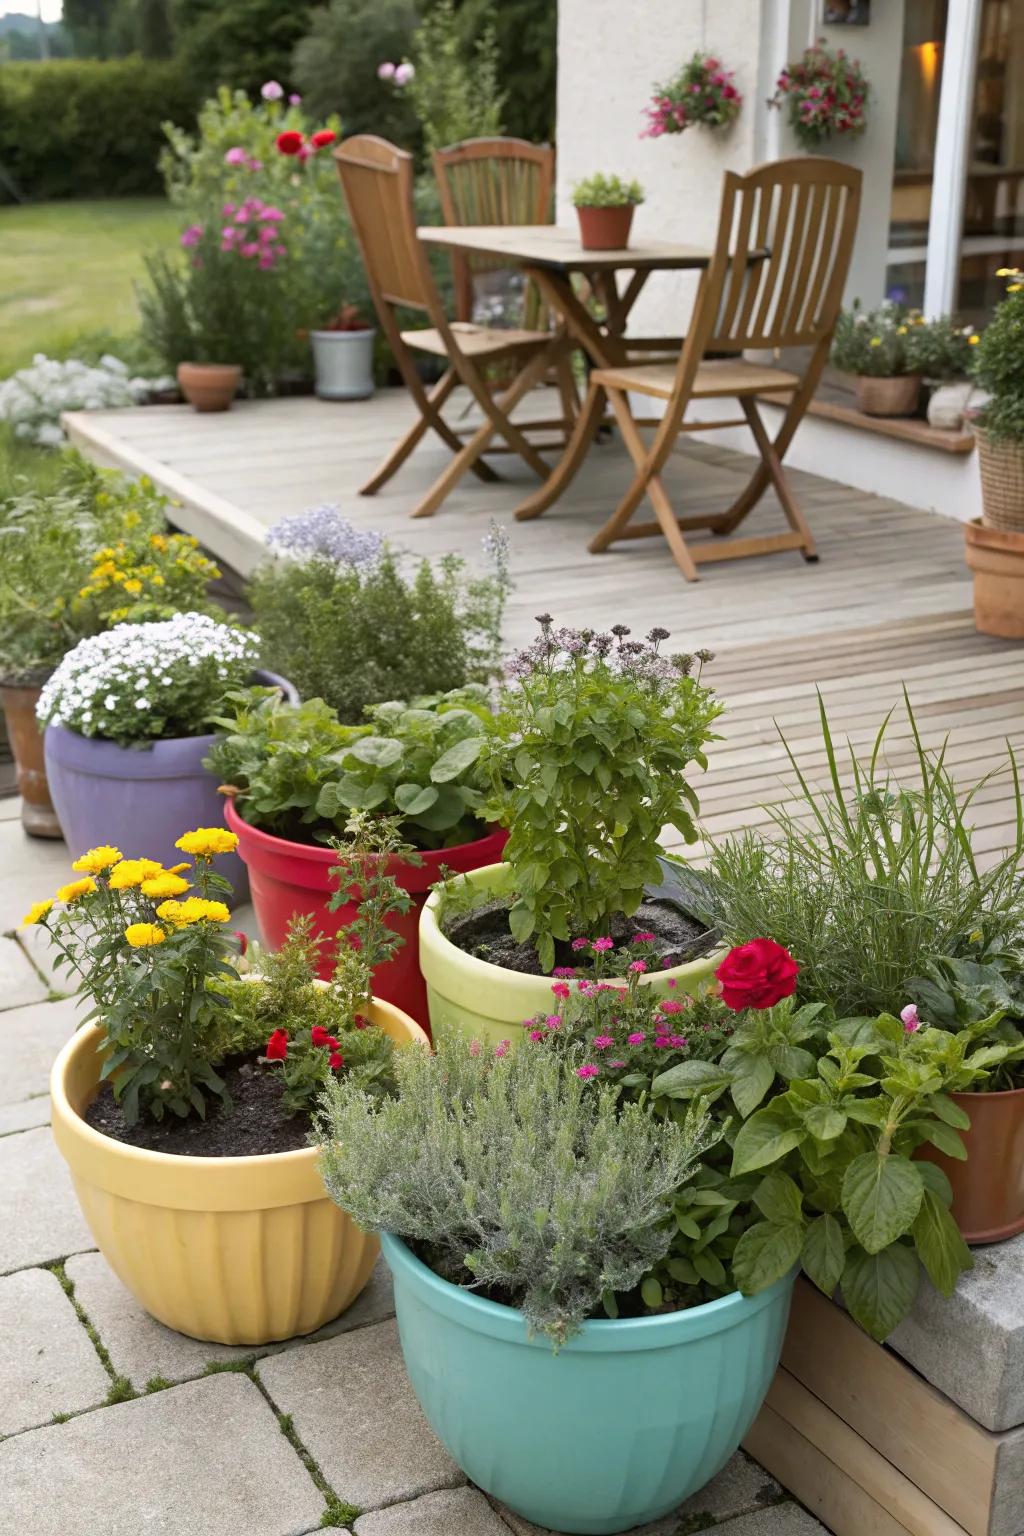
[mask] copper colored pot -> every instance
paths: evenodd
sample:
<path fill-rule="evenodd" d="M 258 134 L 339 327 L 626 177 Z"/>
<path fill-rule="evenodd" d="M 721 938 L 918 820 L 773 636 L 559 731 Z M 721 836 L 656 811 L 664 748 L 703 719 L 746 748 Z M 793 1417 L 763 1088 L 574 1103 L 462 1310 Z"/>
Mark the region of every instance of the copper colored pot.
<path fill-rule="evenodd" d="M 0 690 L 0 697 L 5 715 L 7 732 L 16 766 L 18 788 L 22 798 L 21 820 L 25 831 L 31 836 L 58 839 L 63 835 L 51 801 L 45 770 L 42 733 L 35 712 L 41 688 L 3 686 Z"/>
<path fill-rule="evenodd" d="M 987 526 L 975 519 L 965 524 L 965 549 L 966 561 L 973 574 L 975 622 L 979 632 L 1009 639 L 1024 640 L 1024 529 L 1018 532 Z"/>
<path fill-rule="evenodd" d="M 953 1191 L 952 1213 L 968 1243 L 980 1244 L 1004 1241 L 1024 1231 L 1024 1088 L 997 1092 L 951 1094 L 952 1099 L 971 1119 L 970 1129 L 961 1133 L 968 1154 L 966 1162 L 949 1158 L 932 1147 L 920 1152 L 947 1174 Z"/>
<path fill-rule="evenodd" d="M 857 408 L 864 414 L 879 417 L 910 417 L 917 412 L 921 389 L 920 375 L 910 374 L 901 376 L 883 377 L 856 375 L 855 388 Z"/>
<path fill-rule="evenodd" d="M 581 245 L 585 250 L 620 250 L 627 249 L 635 207 L 634 203 L 617 206 L 597 207 L 577 206 Z"/>
<path fill-rule="evenodd" d="M 229 408 L 241 382 L 241 367 L 235 365 L 181 363 L 177 370 L 177 380 L 183 394 L 196 411 L 203 412 L 222 411 Z"/>

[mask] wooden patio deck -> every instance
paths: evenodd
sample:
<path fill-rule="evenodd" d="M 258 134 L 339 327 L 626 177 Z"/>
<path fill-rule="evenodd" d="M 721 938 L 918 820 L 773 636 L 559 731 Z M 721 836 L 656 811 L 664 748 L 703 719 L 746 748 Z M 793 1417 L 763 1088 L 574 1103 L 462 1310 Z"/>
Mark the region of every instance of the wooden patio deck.
<path fill-rule="evenodd" d="M 864 747 L 888 710 L 896 706 L 886 758 L 895 770 L 910 763 L 910 737 L 901 703 L 905 683 L 929 747 L 947 742 L 948 759 L 965 785 L 1002 768 L 978 796 L 973 817 L 979 850 L 992 856 L 1012 835 L 1006 743 L 1024 750 L 1024 646 L 977 635 L 959 524 L 797 471 L 792 480 L 818 540 L 821 561 L 807 566 L 796 553 L 706 566 L 698 585 L 684 583 L 660 539 L 634 542 L 594 558 L 585 546 L 629 482 L 630 462 L 617 440 L 597 445 L 566 498 L 541 520 L 518 525 L 511 512 L 535 481 L 518 460 L 494 458 L 503 483 L 486 486 L 467 478 L 433 518 L 413 522 L 407 514 L 446 462 L 447 450 L 425 443 L 379 496 L 360 499 L 355 490 L 413 418 L 404 392 L 388 390 L 367 402 L 339 405 L 306 398 L 240 403 L 227 415 L 201 416 L 179 406 L 72 415 L 67 421 L 73 440 L 95 459 L 149 475 L 181 503 L 177 521 L 243 574 L 259 560 L 266 526 L 309 505 L 334 501 L 354 523 L 379 529 L 414 554 L 461 553 L 475 563 L 492 517 L 508 530 L 515 583 L 506 628 L 510 645 L 533 636 L 533 615 L 546 609 L 561 623 L 602 627 L 621 621 L 642 632 L 658 623 L 671 631 L 674 649 L 709 646 L 717 655 L 706 674 L 727 704 L 709 772 L 699 784 L 706 838 L 767 821 L 766 805 L 788 801 L 791 782 L 775 723 L 785 732 L 812 780 L 823 772 L 815 688 L 825 697 L 836 733 Z M 680 513 L 723 509 L 744 484 L 751 461 L 727 450 L 690 441 L 676 453 L 665 479 Z M 780 510 L 768 496 L 746 525 L 753 534 L 783 527 Z M 542 390 L 537 392 L 536 409 L 551 414 Z"/>

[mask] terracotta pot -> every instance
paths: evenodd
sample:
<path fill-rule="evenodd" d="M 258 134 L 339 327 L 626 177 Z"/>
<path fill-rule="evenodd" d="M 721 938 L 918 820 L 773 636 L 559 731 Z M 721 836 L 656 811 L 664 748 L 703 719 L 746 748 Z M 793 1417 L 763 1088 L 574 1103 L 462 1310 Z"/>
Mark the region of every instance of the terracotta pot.
<path fill-rule="evenodd" d="M 932 1148 L 922 1149 L 920 1155 L 944 1170 L 953 1190 L 952 1213 L 967 1243 L 982 1244 L 1004 1241 L 1024 1231 L 1024 1088 L 998 1092 L 953 1093 L 950 1098 L 971 1118 L 970 1129 L 961 1133 L 968 1155 L 966 1161 L 952 1159 Z"/>
<path fill-rule="evenodd" d="M 223 411 L 229 409 L 241 381 L 241 367 L 235 365 L 181 363 L 177 370 L 177 380 L 182 393 L 196 411 L 203 412 Z"/>
<path fill-rule="evenodd" d="M 0 696 L 6 720 L 7 732 L 16 766 L 18 788 L 22 798 L 21 822 L 27 835 L 58 840 L 62 835 L 61 827 L 54 810 L 48 786 L 44 760 L 43 736 L 35 712 L 41 688 L 4 686 L 0 690 Z"/>
<path fill-rule="evenodd" d="M 627 248 L 635 209 L 634 203 L 619 206 L 599 207 L 577 206 L 577 213 L 579 222 L 581 245 L 585 250 L 619 250 Z"/>
<path fill-rule="evenodd" d="M 976 627 L 979 632 L 1009 639 L 1024 639 L 1024 532 L 1011 532 L 985 526 L 978 519 L 965 524 L 965 553 L 968 566 L 974 574 L 974 607 Z"/>
<path fill-rule="evenodd" d="M 982 492 L 983 512 L 982 521 L 985 526 L 1007 532 L 1024 534 L 1024 444 L 1002 441 L 993 442 L 979 425 L 975 427 Z"/>
<path fill-rule="evenodd" d="M 912 417 L 918 409 L 922 378 L 914 373 L 902 376 L 882 377 L 856 375 L 855 384 L 857 408 L 864 414 L 880 417 Z"/>

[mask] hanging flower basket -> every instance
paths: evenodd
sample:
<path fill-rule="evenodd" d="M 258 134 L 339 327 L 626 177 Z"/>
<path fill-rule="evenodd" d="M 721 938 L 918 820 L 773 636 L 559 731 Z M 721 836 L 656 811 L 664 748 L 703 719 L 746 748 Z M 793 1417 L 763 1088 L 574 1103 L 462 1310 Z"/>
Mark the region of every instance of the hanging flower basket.
<path fill-rule="evenodd" d="M 820 39 L 817 44 L 807 49 L 800 59 L 786 66 L 778 77 L 775 95 L 769 101 L 770 106 L 781 108 L 786 104 L 788 122 L 801 146 L 808 151 L 817 151 L 834 136 L 858 137 L 866 127 L 866 107 L 869 85 L 858 60 L 851 59 L 844 50 L 832 51 Z"/>
<path fill-rule="evenodd" d="M 733 71 L 726 69 L 715 56 L 697 51 L 669 83 L 655 88 L 652 100 L 645 109 L 647 124 L 640 137 L 658 138 L 665 135 L 682 133 L 689 127 L 702 124 L 714 128 L 725 128 L 731 125 L 739 114 L 743 99 L 735 85 Z"/>

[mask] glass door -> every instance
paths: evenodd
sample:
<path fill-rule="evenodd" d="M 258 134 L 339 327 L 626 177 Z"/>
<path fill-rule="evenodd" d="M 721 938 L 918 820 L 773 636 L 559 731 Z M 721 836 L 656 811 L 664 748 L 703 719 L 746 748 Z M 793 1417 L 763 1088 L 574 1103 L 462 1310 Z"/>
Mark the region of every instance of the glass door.
<path fill-rule="evenodd" d="M 898 103 L 894 171 L 887 258 L 886 296 L 916 308 L 923 307 L 940 97 L 949 0 L 906 0 Z"/>

